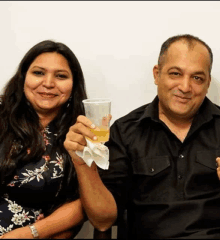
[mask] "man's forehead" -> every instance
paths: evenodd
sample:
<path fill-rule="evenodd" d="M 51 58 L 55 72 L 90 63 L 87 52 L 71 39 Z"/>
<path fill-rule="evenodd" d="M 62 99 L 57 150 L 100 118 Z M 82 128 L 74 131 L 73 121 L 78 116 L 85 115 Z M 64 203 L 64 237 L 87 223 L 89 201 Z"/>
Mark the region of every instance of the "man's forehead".
<path fill-rule="evenodd" d="M 199 54 L 200 53 L 204 55 L 208 55 L 206 56 L 209 57 L 209 53 L 207 48 L 201 43 L 194 40 L 190 41 L 183 40 L 179 40 L 171 44 L 167 51 L 167 56 L 171 55 L 172 54 L 185 54 L 187 52 L 195 52 Z"/>

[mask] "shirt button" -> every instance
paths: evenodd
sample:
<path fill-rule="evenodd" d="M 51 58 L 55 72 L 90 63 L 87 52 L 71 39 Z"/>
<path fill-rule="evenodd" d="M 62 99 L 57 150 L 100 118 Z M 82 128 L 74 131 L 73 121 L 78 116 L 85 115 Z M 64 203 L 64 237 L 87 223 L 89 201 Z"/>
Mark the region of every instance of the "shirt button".
<path fill-rule="evenodd" d="M 181 154 L 179 157 L 180 158 L 184 158 L 184 155 Z"/>
<path fill-rule="evenodd" d="M 153 168 L 151 168 L 150 171 L 152 173 L 156 170 Z"/>
<path fill-rule="evenodd" d="M 182 176 L 180 175 L 178 175 L 178 179 L 182 179 Z"/>

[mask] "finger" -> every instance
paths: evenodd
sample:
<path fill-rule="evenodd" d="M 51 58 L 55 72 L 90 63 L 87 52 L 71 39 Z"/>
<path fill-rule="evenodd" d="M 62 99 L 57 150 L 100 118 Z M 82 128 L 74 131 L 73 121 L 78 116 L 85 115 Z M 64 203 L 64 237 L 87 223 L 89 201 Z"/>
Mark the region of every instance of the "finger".
<path fill-rule="evenodd" d="M 220 181 L 220 167 L 217 168 L 217 174 Z"/>
<path fill-rule="evenodd" d="M 85 146 L 80 144 L 79 143 L 67 140 L 64 141 L 64 146 L 68 152 L 72 155 L 71 153 L 77 151 L 83 151 Z"/>
<path fill-rule="evenodd" d="M 220 157 L 217 157 L 216 159 L 216 163 L 217 167 L 220 166 Z"/>
<path fill-rule="evenodd" d="M 83 146 L 86 146 L 87 144 L 86 140 L 84 135 L 80 133 L 80 134 L 73 131 L 69 131 L 66 136 L 66 140 L 69 141 L 75 142 Z"/>
<path fill-rule="evenodd" d="M 44 218 L 44 214 L 41 214 L 37 217 L 36 222 L 43 219 Z"/>
<path fill-rule="evenodd" d="M 91 120 L 90 120 L 86 117 L 82 115 L 79 115 L 77 118 L 77 123 L 82 123 L 83 124 L 89 128 L 95 128 L 95 126 L 92 122 Z"/>
<path fill-rule="evenodd" d="M 82 135 L 85 137 L 87 137 L 91 139 L 92 140 L 97 140 L 97 136 L 93 133 L 90 130 L 90 129 L 83 124 L 82 123 L 78 123 L 74 124 L 70 129 L 70 133 L 71 131 Z M 75 141 L 75 137 L 76 136 L 72 135 L 72 141 Z"/>

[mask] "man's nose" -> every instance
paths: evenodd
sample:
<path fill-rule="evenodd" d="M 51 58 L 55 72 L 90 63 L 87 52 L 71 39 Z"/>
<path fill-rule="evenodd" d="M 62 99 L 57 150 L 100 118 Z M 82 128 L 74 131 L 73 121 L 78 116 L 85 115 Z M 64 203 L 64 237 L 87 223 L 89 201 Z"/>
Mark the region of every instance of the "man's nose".
<path fill-rule="evenodd" d="M 180 90 L 185 93 L 188 92 L 192 91 L 191 90 L 191 81 L 190 77 L 186 76 L 187 77 L 182 78 L 179 85 L 179 90 Z"/>
<path fill-rule="evenodd" d="M 55 80 L 53 75 L 51 74 L 46 74 L 44 77 L 43 82 L 43 86 L 47 88 L 53 88 L 55 85 Z"/>

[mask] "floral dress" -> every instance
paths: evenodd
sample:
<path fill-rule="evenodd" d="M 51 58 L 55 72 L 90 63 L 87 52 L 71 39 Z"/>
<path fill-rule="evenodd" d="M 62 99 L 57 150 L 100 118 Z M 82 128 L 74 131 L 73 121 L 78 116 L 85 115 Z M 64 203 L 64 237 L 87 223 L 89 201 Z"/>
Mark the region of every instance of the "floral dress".
<path fill-rule="evenodd" d="M 0 236 L 14 229 L 34 223 L 41 212 L 42 214 L 54 205 L 55 200 L 61 185 L 61 181 L 64 175 L 63 168 L 63 155 L 57 152 L 51 155 L 49 154 L 52 147 L 52 143 L 55 135 L 50 129 L 50 125 L 44 129 L 43 134 L 46 147 L 45 153 L 40 161 L 36 162 L 29 162 L 24 166 L 17 170 L 16 174 L 13 179 L 7 185 L 5 194 L 0 199 Z"/>

